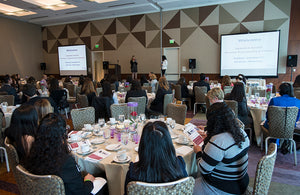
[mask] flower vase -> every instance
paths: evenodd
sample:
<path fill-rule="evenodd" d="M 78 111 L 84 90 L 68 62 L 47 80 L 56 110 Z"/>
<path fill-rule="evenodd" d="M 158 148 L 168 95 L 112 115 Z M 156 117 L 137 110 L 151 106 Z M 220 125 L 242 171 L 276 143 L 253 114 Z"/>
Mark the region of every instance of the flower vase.
<path fill-rule="evenodd" d="M 266 86 L 266 96 L 267 100 L 270 100 L 272 92 L 273 85 L 269 84 L 267 85 Z"/>

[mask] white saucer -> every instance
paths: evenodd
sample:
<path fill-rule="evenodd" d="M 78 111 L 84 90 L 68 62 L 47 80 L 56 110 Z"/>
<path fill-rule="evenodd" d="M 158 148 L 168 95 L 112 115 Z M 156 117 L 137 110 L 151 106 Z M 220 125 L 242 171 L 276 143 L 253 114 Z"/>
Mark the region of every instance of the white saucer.
<path fill-rule="evenodd" d="M 111 144 L 107 146 L 106 145 L 106 149 L 112 151 L 116 151 L 122 148 L 121 144 Z"/>
<path fill-rule="evenodd" d="M 135 151 L 138 152 L 138 148 L 140 147 L 137 147 L 139 146 L 135 147 Z"/>
<path fill-rule="evenodd" d="M 66 140 L 70 143 L 72 143 L 81 141 L 81 139 L 83 138 L 79 137 L 78 136 L 77 140 L 71 140 L 70 138 Z"/>
<path fill-rule="evenodd" d="M 89 138 L 93 135 L 92 134 L 91 132 L 86 132 L 82 134 L 81 133 L 81 137 L 85 139 Z"/>
<path fill-rule="evenodd" d="M 185 141 L 187 142 L 182 142 L 181 140 L 177 139 L 174 141 L 178 144 L 183 145 L 189 145 L 189 140 Z"/>
<path fill-rule="evenodd" d="M 89 141 L 93 144 L 101 144 L 105 142 L 105 140 L 100 138 L 96 138 Z"/>
<path fill-rule="evenodd" d="M 171 139 L 174 139 L 178 137 L 178 135 L 174 134 L 169 135 L 171 136 Z"/>
<path fill-rule="evenodd" d="M 77 151 L 78 154 L 81 155 L 85 155 L 89 154 L 93 152 L 93 149 L 92 148 L 88 149 L 90 150 L 86 152 L 82 152 L 80 147 Z"/>
<path fill-rule="evenodd" d="M 119 163 L 125 163 L 130 161 L 131 160 L 130 156 L 126 156 L 128 157 L 124 160 L 119 160 L 116 155 L 113 160 L 114 162 Z"/>
<path fill-rule="evenodd" d="M 83 127 L 82 130 L 83 131 L 93 131 L 93 128 L 89 129 L 87 129 Z"/>

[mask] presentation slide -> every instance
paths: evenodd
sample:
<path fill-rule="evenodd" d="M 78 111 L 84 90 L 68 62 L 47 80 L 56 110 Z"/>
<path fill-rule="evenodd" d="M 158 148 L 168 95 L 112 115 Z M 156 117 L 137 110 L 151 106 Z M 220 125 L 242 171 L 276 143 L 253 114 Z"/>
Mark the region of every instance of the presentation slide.
<path fill-rule="evenodd" d="M 77 45 L 75 46 L 64 46 L 58 47 L 59 67 L 60 71 L 60 75 L 64 76 L 71 75 L 87 75 L 87 69 L 86 50 L 86 46 L 84 45 Z"/>
<path fill-rule="evenodd" d="M 221 67 L 221 76 L 227 75 L 231 76 L 235 76 L 239 74 L 243 74 L 246 76 L 260 77 L 267 76 L 277 76 L 278 64 L 279 40 L 280 35 L 280 31 L 274 31 L 270 32 L 251 33 L 245 34 L 221 35 L 221 57 L 220 61 Z"/>

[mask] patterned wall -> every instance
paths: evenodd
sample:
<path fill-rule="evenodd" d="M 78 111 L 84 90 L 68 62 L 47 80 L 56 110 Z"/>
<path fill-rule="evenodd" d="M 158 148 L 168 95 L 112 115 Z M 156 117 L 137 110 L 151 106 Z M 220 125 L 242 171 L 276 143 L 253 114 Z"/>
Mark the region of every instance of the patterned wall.
<path fill-rule="evenodd" d="M 275 30 L 281 30 L 280 54 L 281 66 L 278 71 L 285 72 L 285 65 L 283 68 L 283 62 L 287 53 L 288 32 L 291 0 L 252 0 L 251 1 L 195 8 L 163 12 L 163 28 L 162 39 L 163 47 L 180 47 L 181 53 L 181 64 L 184 64 L 187 59 L 191 58 L 191 54 L 196 55 L 197 63 L 202 64 L 212 63 L 209 67 L 198 66 L 195 72 L 219 73 L 219 59 L 215 57 L 219 54 L 219 40 L 221 34 L 226 34 Z M 132 16 L 92 21 L 45 27 L 42 29 L 43 35 L 43 47 L 46 60 L 54 56 L 46 56 L 52 54 L 57 54 L 57 46 L 84 44 L 92 51 L 103 51 L 118 52 L 118 55 L 132 56 L 132 51 L 126 55 L 126 50 L 121 48 L 126 46 L 129 42 L 133 45 L 139 44 L 139 48 L 146 52 L 150 49 L 159 49 L 160 45 L 160 20 L 159 13 L 152 13 Z M 122 70 L 129 73 L 129 65 Z M 171 38 L 175 40 L 174 44 L 168 43 Z M 149 66 L 148 62 L 143 62 L 143 66 Z M 95 44 L 99 44 L 99 48 L 94 48 Z"/>

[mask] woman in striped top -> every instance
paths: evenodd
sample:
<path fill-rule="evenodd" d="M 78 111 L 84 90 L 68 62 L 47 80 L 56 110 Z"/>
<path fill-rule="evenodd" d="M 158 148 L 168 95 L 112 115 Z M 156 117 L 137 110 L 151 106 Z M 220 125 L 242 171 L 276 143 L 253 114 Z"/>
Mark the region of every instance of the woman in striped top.
<path fill-rule="evenodd" d="M 206 129 L 207 133 L 207 137 L 205 138 L 203 147 L 198 146 L 194 146 L 194 149 L 201 174 L 201 176 L 196 181 L 194 194 L 243 194 L 248 186 L 249 178 L 247 173 L 249 140 L 246 133 L 242 130 L 239 127 L 234 114 L 230 108 L 222 101 L 217 101 L 216 103 L 212 102 L 213 103 L 209 108 L 206 116 L 208 121 Z"/>

